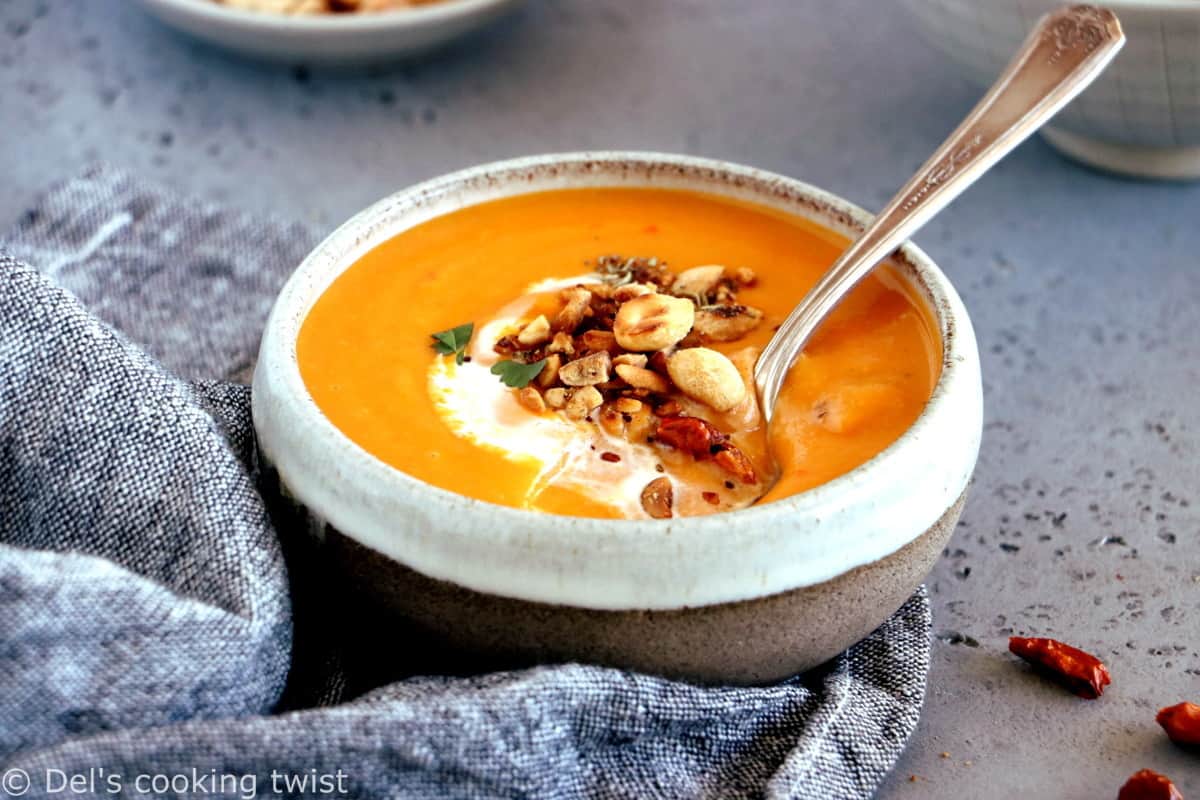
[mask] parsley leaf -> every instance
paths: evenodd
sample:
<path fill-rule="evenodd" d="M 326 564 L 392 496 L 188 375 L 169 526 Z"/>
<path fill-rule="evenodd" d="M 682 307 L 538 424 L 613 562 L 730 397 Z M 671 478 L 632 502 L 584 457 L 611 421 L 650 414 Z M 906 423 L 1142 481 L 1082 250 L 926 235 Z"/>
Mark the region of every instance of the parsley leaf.
<path fill-rule="evenodd" d="M 525 364 L 510 360 L 502 360 L 494 364 L 491 368 L 491 373 L 498 375 L 504 384 L 513 388 L 524 388 L 541 373 L 546 363 L 546 358 L 530 364 Z"/>
<path fill-rule="evenodd" d="M 441 355 L 454 355 L 456 364 L 463 365 L 467 347 L 473 334 L 474 323 L 467 323 L 450 329 L 432 334 L 430 335 L 434 340 L 433 347 Z"/>

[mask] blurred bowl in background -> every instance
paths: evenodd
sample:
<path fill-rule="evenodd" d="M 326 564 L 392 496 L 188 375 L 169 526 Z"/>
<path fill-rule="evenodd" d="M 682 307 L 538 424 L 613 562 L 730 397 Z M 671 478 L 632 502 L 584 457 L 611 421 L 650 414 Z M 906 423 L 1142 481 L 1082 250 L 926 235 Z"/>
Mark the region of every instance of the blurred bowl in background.
<path fill-rule="evenodd" d="M 1042 130 L 1045 138 L 1063 153 L 1089 165 L 1124 174 L 1142 177 L 1177 179 L 1200 178 L 1200 0 L 1115 0 L 1103 4 L 1118 15 L 1129 41 L 1102 76 Z M 1062 4 L 1060 0 L 901 0 L 931 45 L 962 67 L 969 79 L 984 88 L 991 83 L 1041 15 Z"/>
<path fill-rule="evenodd" d="M 167 25 L 203 41 L 251 57 L 280 62 L 344 66 L 397 59 L 421 54 L 486 25 L 518 4 L 521 0 L 448 0 L 400 10 L 352 14 L 290 15 L 233 8 L 210 0 L 139 0 L 146 10 Z"/>

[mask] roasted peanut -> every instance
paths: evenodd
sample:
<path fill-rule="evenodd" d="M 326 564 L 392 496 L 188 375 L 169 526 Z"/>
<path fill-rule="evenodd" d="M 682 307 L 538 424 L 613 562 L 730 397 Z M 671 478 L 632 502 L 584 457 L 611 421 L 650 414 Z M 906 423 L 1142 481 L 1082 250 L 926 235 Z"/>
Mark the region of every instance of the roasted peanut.
<path fill-rule="evenodd" d="M 661 350 L 671 346 L 687 335 L 693 325 L 695 306 L 690 300 L 657 294 L 648 294 L 633 299 L 621 305 L 615 318 L 613 331 L 620 346 L 630 351 L 650 351 Z"/>
<path fill-rule="evenodd" d="M 549 340 L 551 336 L 550 323 L 544 315 L 539 315 L 522 329 L 517 337 L 517 341 L 523 346 L 532 347 L 543 343 Z"/>
<path fill-rule="evenodd" d="M 721 353 L 704 347 L 682 349 L 668 358 L 668 372 L 672 380 L 684 394 L 721 412 L 729 411 L 743 401 L 746 395 L 746 388 L 740 373 L 731 361 Z"/>
<path fill-rule="evenodd" d="M 599 391 L 591 386 L 584 386 L 571 392 L 565 406 L 564 412 L 568 418 L 576 420 L 584 419 L 603 403 L 603 397 Z"/>
<path fill-rule="evenodd" d="M 585 332 L 578 337 L 577 343 L 582 351 L 587 352 L 607 351 L 610 353 L 619 352 L 614 335 L 611 331 L 595 330 L 590 330 Z"/>
<path fill-rule="evenodd" d="M 554 335 L 550 345 L 546 348 L 548 353 L 560 353 L 568 357 L 574 355 L 575 351 L 573 340 L 569 334 L 560 331 Z"/>
<path fill-rule="evenodd" d="M 732 304 L 704 306 L 698 309 L 695 314 L 693 333 L 698 335 L 703 341 L 726 342 L 734 341 L 747 334 L 759 325 L 763 318 L 763 313 L 757 309 L 743 305 Z"/>
<path fill-rule="evenodd" d="M 624 353 L 613 358 L 614 365 L 625 364 L 643 368 L 646 367 L 648 360 L 644 354 L 634 353 Z"/>
<path fill-rule="evenodd" d="M 589 313 L 592 295 L 586 287 L 576 286 L 565 290 L 560 294 L 565 303 L 554 319 L 553 330 L 561 332 L 572 333 Z"/>
<path fill-rule="evenodd" d="M 618 364 L 615 368 L 616 374 L 629 385 L 637 389 L 644 389 L 651 392 L 662 393 L 669 391 L 670 386 L 664 378 L 656 373 L 644 368 L 626 364 Z"/>
<path fill-rule="evenodd" d="M 535 388 L 531 386 L 526 386 L 518 391 L 516 395 L 519 403 L 524 407 L 534 413 L 540 414 L 546 410 L 546 404 L 540 392 Z"/>
<path fill-rule="evenodd" d="M 554 353 L 546 356 L 545 364 L 542 370 L 538 375 L 536 380 L 540 388 L 546 389 L 552 386 L 557 382 L 559 369 L 562 363 L 562 359 L 559 354 Z"/>
<path fill-rule="evenodd" d="M 717 286 L 724 276 L 725 268 L 719 265 L 709 265 L 696 267 L 686 270 L 678 275 L 671 287 L 671 292 L 677 296 L 693 298 L 700 302 Z"/>
<path fill-rule="evenodd" d="M 587 386 L 594 386 L 608 381 L 611 367 L 611 358 L 608 352 L 603 350 L 569 362 L 561 366 L 558 371 L 558 378 L 565 385 L 574 387 Z"/>

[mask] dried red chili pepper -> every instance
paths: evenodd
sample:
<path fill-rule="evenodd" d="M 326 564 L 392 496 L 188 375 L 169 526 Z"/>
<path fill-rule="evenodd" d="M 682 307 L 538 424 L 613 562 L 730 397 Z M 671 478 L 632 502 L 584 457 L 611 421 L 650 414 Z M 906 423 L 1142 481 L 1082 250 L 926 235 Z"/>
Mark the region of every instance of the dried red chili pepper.
<path fill-rule="evenodd" d="M 1099 659 L 1083 651 L 1053 639 L 1040 638 L 1011 637 L 1009 641 L 1010 651 L 1028 662 L 1079 696 L 1088 699 L 1098 698 L 1111 680 L 1107 668 Z"/>
<path fill-rule="evenodd" d="M 1131 776 L 1121 789 L 1118 796 L 1118 800 L 1184 800 L 1183 796 L 1169 779 L 1160 774 L 1148 769 L 1143 769 Z"/>
<path fill-rule="evenodd" d="M 1171 740 L 1177 744 L 1186 745 L 1200 746 L 1200 705 L 1189 702 L 1182 702 L 1173 706 L 1162 708 L 1156 716 L 1156 720 L 1164 729 Z"/>

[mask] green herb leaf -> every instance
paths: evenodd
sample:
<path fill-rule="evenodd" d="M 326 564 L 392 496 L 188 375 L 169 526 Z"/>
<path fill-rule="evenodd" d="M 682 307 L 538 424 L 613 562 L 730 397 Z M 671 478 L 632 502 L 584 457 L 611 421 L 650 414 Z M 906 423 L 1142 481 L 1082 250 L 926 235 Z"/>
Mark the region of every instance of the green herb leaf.
<path fill-rule="evenodd" d="M 440 355 L 454 355 L 457 365 L 463 364 L 467 347 L 473 334 L 474 326 L 473 322 L 468 323 L 430 335 L 434 340 L 433 347 Z"/>
<path fill-rule="evenodd" d="M 546 358 L 533 363 L 526 364 L 510 360 L 502 360 L 494 364 L 491 368 L 491 373 L 498 375 L 504 384 L 513 388 L 524 388 L 541 373 L 546 363 Z"/>

